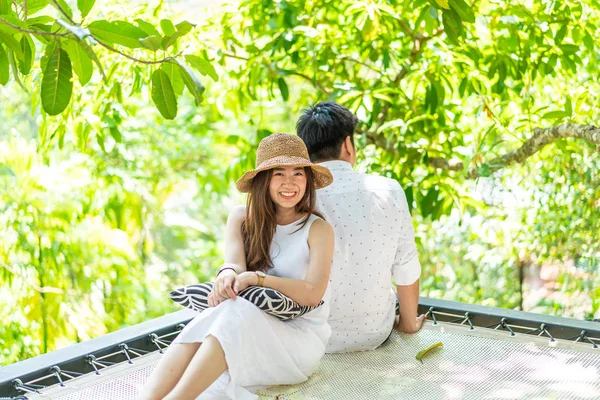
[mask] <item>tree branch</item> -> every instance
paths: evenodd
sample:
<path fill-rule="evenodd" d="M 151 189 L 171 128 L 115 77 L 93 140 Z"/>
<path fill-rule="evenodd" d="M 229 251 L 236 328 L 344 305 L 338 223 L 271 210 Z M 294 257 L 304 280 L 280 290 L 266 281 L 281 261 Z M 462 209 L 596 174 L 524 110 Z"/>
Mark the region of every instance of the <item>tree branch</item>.
<path fill-rule="evenodd" d="M 117 49 L 90 35 L 96 42 L 110 51 L 117 53 L 131 60 L 143 64 L 150 65 L 157 64 L 161 64 L 173 60 L 177 57 L 181 55 L 182 51 L 174 56 L 170 56 L 159 60 L 153 61 L 139 59 L 123 52 Z"/>
<path fill-rule="evenodd" d="M 55 6 L 72 25 L 77 25 L 73 19 L 69 15 L 61 6 L 56 0 L 52 0 L 52 1 Z"/>
<path fill-rule="evenodd" d="M 363 66 L 381 75 L 385 74 L 379 69 L 367 63 L 353 58 L 345 55 L 341 55 L 337 57 L 339 58 L 337 59 L 349 61 Z"/>
<path fill-rule="evenodd" d="M 25 29 L 15 25 L 1 18 L 0 19 L 0 23 L 2 23 L 20 32 L 25 33 L 36 35 L 44 36 L 63 37 L 67 36 L 69 34 L 62 34 L 50 32 L 34 30 Z"/>
<path fill-rule="evenodd" d="M 456 171 L 462 171 L 464 168 L 463 161 L 455 159 L 448 160 L 443 158 L 429 157 L 428 161 L 429 165 L 433 167 L 445 170 Z"/>
<path fill-rule="evenodd" d="M 8 271 L 12 274 L 20 278 L 27 285 L 31 286 L 36 292 L 41 293 L 49 293 L 62 294 L 66 293 L 62 289 L 48 286 L 40 286 L 30 282 L 28 278 L 12 268 L 6 263 L 0 261 L 0 267 L 2 267 Z"/>
<path fill-rule="evenodd" d="M 160 64 L 172 60 L 181 55 L 181 52 L 174 56 L 167 57 L 160 60 L 152 61 L 139 59 L 133 56 L 127 54 L 107 44 L 90 34 L 89 36 L 93 38 L 96 42 L 110 51 L 117 53 L 133 61 L 143 64 L 149 65 L 156 64 Z M 67 37 L 73 34 L 72 32 L 62 33 L 57 33 L 35 30 L 31 30 L 22 28 L 11 23 L 1 18 L 0 17 L 0 22 L 20 32 L 25 33 L 36 35 L 44 36 L 61 37 Z M 81 40 L 78 37 L 77 40 Z"/>
<path fill-rule="evenodd" d="M 308 76 L 298 72 L 292 71 L 287 71 L 290 75 L 294 75 L 302 78 L 305 80 L 309 81 L 317 88 L 323 92 L 328 96 L 331 92 L 321 84 L 315 80 L 314 80 Z M 227 57 L 241 60 L 245 61 L 249 61 L 249 58 L 226 52 L 222 52 L 223 55 Z M 265 63 L 268 68 L 272 70 L 271 66 Z M 275 66 L 276 70 L 282 70 L 282 69 Z"/>
<path fill-rule="evenodd" d="M 292 72 L 289 74 L 297 76 L 309 81 L 316 87 L 327 95 L 329 95 L 330 91 L 321 84 L 318 81 L 314 80 L 308 76 L 297 72 Z"/>
<path fill-rule="evenodd" d="M 517 163 L 522 163 L 547 145 L 557 140 L 567 138 L 574 138 L 581 139 L 593 144 L 600 146 L 600 128 L 593 125 L 562 124 L 548 128 L 535 128 L 533 136 L 524 142 L 522 146 L 516 150 L 484 162 L 480 165 L 486 164 L 489 168 L 489 173 L 495 172 L 501 169 Z M 455 171 L 462 171 L 466 168 L 460 160 L 448 160 L 441 158 L 429 158 L 429 165 L 439 169 Z M 466 174 L 467 179 L 474 179 L 480 177 L 479 167 L 472 167 Z"/>
<path fill-rule="evenodd" d="M 432 36 L 425 36 L 419 33 L 415 35 L 409 30 L 412 34 L 413 40 L 413 46 L 411 50 L 410 60 L 408 64 L 404 63 L 401 70 L 391 84 L 392 87 L 397 87 L 405 76 L 409 73 L 410 69 L 419 58 L 423 51 L 424 44 L 442 33 L 443 29 L 440 28 L 435 31 Z M 380 143 L 385 143 L 386 139 L 381 135 L 377 135 L 377 132 L 384 123 L 387 118 L 391 104 L 392 103 L 386 102 L 383 106 L 380 113 L 377 117 L 376 122 L 367 133 L 367 142 L 376 144 L 377 146 L 382 147 Z"/>

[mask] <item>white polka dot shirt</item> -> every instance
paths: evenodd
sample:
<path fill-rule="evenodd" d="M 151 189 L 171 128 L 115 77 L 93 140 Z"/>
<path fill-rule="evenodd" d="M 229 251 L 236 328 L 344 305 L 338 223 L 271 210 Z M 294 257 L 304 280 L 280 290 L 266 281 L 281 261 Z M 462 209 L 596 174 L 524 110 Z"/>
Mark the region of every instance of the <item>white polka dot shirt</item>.
<path fill-rule="evenodd" d="M 330 170 L 334 178 L 333 184 L 317 191 L 317 209 L 334 228 L 335 246 L 329 288 L 331 292 L 331 308 L 329 322 L 333 331 L 327 348 L 327 352 L 342 352 L 374 349 L 384 342 L 391 332 L 395 316 L 395 296 L 391 285 L 393 279 L 397 285 L 410 285 L 420 277 L 421 267 L 418 258 L 412 221 L 405 195 L 397 181 L 388 178 L 355 172 L 350 164 L 344 161 L 329 161 L 321 164 Z"/>

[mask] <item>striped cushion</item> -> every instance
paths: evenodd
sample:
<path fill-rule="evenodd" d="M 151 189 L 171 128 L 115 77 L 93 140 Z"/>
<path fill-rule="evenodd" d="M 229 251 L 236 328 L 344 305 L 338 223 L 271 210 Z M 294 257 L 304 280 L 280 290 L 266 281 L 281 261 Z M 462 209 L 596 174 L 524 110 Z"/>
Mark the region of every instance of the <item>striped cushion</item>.
<path fill-rule="evenodd" d="M 254 304 L 264 312 L 281 320 L 288 320 L 296 318 L 305 314 L 315 309 L 324 303 L 322 300 L 318 306 L 302 306 L 280 292 L 274 289 L 255 286 L 251 286 L 239 292 L 239 296 Z M 196 311 L 201 312 L 208 308 L 208 296 L 213 287 L 213 283 L 209 282 L 199 284 L 191 285 L 176 289 L 169 294 L 170 298 L 178 304 Z"/>

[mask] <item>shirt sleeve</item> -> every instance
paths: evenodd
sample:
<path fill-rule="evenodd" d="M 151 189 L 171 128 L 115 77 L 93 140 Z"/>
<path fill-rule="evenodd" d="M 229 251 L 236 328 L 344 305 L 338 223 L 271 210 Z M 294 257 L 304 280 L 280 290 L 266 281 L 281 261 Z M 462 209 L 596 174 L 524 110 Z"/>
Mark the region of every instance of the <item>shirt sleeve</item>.
<path fill-rule="evenodd" d="M 392 192 L 394 199 L 394 204 L 398 218 L 397 228 L 399 236 L 395 257 L 392 266 L 392 275 L 396 285 L 409 285 L 415 282 L 421 276 L 421 266 L 418 256 L 413 223 L 404 191 L 398 185 L 398 189 Z"/>

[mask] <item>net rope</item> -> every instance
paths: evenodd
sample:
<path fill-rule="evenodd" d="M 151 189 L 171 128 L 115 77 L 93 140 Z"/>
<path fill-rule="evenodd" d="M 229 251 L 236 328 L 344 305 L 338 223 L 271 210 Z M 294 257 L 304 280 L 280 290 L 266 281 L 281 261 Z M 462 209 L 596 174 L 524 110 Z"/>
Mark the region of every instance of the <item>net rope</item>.
<path fill-rule="evenodd" d="M 561 399 L 600 399 L 600 349 L 590 346 L 586 341 L 572 342 L 546 337 L 542 326 L 539 336 L 516 333 L 501 324 L 488 328 L 473 327 L 464 319 L 455 324 L 428 320 L 420 332 L 413 335 L 395 334 L 383 345 L 374 351 L 325 355 L 318 368 L 307 381 L 300 384 L 266 388 L 258 392 L 261 399 L 524 399 L 556 398 Z M 121 363 L 107 366 L 97 374 L 90 374 L 72 379 L 25 396 L 30 399 L 82 400 L 134 399 L 162 355 L 158 350 Z M 420 363 L 415 357 L 417 353 L 438 342 L 442 342 L 443 346 L 426 355 Z"/>

